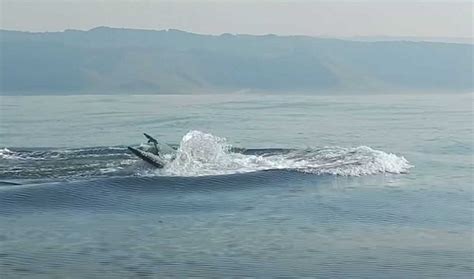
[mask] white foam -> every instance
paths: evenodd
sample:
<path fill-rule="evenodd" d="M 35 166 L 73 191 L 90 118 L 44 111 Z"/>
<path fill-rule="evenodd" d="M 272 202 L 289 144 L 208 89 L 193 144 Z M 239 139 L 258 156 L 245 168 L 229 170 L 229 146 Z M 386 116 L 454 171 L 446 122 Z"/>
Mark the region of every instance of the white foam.
<path fill-rule="evenodd" d="M 16 154 L 16 153 L 12 151 L 7 148 L 2 148 L 4 149 L 0 149 L 0 158 L 5 159 L 12 159 L 10 160 L 17 159 L 21 159 L 21 157 Z"/>
<path fill-rule="evenodd" d="M 286 153 L 272 153 L 260 155 L 249 155 L 231 152 L 230 147 L 225 138 L 218 137 L 198 131 L 191 131 L 183 137 L 177 152 L 176 159 L 172 160 L 164 169 L 158 170 L 154 174 L 162 175 L 185 176 L 219 175 L 277 169 L 287 169 L 320 175 L 324 174 L 348 176 L 358 176 L 385 173 L 405 173 L 412 167 L 406 159 L 397 155 L 377 150 L 364 146 L 354 148 L 332 147 L 327 147 L 316 149 L 299 150 Z"/>

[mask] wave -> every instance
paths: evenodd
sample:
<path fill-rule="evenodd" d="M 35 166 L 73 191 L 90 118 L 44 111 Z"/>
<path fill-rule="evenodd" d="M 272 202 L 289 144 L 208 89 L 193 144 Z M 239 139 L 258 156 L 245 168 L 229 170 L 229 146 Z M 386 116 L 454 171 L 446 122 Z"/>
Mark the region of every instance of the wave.
<path fill-rule="evenodd" d="M 198 131 L 190 131 L 182 139 L 178 146 L 175 158 L 165 157 L 168 162 L 163 169 L 156 169 L 149 166 L 128 152 L 125 146 L 83 148 L 79 149 L 64 149 L 60 150 L 50 149 L 29 149 L 18 150 L 5 148 L 0 150 L 0 178 L 7 179 L 21 178 L 26 179 L 45 177 L 71 179 L 83 177 L 134 176 L 181 176 L 186 177 L 214 175 L 223 175 L 270 170 L 287 170 L 318 175 L 356 176 L 390 173 L 398 174 L 407 172 L 412 166 L 404 157 L 363 146 L 349 148 L 335 146 L 301 149 L 240 149 L 232 147 L 225 138 Z M 142 148 L 147 147 L 142 144 Z"/>

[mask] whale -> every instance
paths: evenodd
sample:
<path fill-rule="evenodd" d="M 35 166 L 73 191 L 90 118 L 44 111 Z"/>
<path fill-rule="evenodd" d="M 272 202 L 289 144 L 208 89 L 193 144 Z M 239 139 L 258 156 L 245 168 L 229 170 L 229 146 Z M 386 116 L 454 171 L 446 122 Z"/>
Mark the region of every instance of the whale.
<path fill-rule="evenodd" d="M 162 168 L 165 166 L 166 162 L 158 155 L 154 154 L 154 153 L 142 150 L 129 146 L 128 145 L 128 150 L 130 150 L 133 154 L 141 159 L 146 162 L 157 168 Z"/>
<path fill-rule="evenodd" d="M 157 168 L 163 168 L 169 160 L 165 160 L 162 156 L 171 154 L 171 159 L 176 154 L 176 150 L 170 146 L 164 143 L 160 143 L 154 138 L 145 132 L 144 135 L 147 139 L 149 143 L 153 144 L 153 148 L 150 150 L 145 150 L 139 149 L 128 145 L 128 150 L 132 152 L 133 154 L 149 164 Z"/>

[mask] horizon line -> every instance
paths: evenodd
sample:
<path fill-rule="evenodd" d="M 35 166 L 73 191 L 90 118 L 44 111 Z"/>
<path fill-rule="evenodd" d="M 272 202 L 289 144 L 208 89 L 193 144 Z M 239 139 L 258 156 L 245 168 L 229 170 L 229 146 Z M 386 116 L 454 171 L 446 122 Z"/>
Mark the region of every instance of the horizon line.
<path fill-rule="evenodd" d="M 348 36 L 326 35 L 317 35 L 295 34 L 286 34 L 264 33 L 259 34 L 241 33 L 232 33 L 228 32 L 220 33 L 199 33 L 175 28 L 159 29 L 124 27 L 120 27 L 100 25 L 89 29 L 68 28 L 57 31 L 38 31 L 22 30 L 8 29 L 0 27 L 0 31 L 30 33 L 34 34 L 51 33 L 78 32 L 90 32 L 100 28 L 107 29 L 132 30 L 138 31 L 161 32 L 166 32 L 175 31 L 204 36 L 223 36 L 227 35 L 240 36 L 266 36 L 289 37 L 327 38 L 328 39 L 351 39 L 355 40 L 360 39 L 360 40 L 369 39 L 384 39 L 388 40 L 393 39 L 422 39 L 441 40 L 445 39 L 450 40 L 462 40 L 474 44 L 474 36 L 470 37 L 430 36 L 398 35 L 386 35 L 382 34 L 378 35 L 358 35 Z"/>

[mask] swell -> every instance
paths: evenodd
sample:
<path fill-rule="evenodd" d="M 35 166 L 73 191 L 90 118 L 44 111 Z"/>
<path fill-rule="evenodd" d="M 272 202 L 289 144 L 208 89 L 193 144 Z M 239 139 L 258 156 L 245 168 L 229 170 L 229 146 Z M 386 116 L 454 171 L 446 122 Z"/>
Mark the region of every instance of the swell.
<path fill-rule="evenodd" d="M 46 211 L 69 210 L 74 210 L 90 212 L 108 211 L 113 212 L 123 211 L 132 212 L 161 212 L 172 209 L 172 212 L 191 210 L 211 210 L 216 207 L 204 202 L 199 202 L 195 195 L 206 197 L 214 197 L 220 193 L 232 191 L 259 191 L 265 188 L 290 187 L 296 182 L 308 182 L 315 185 L 332 179 L 331 176 L 316 176 L 297 172 L 280 170 L 218 176 L 184 177 L 161 176 L 149 177 L 127 177 L 105 178 L 86 181 L 61 182 L 21 185 L 16 185 L 0 187 L 0 214 L 37 213 Z"/>

